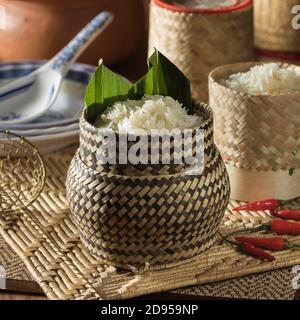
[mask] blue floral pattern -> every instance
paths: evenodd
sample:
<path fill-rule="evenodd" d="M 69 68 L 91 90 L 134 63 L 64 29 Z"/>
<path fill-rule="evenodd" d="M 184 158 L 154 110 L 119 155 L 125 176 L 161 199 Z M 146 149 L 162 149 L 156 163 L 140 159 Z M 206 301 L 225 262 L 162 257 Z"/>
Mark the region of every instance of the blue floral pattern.
<path fill-rule="evenodd" d="M 0 121 L 9 121 L 19 119 L 25 116 L 24 115 L 24 114 L 12 112 L 9 112 L 9 114 L 5 116 L 0 117 Z"/>
<path fill-rule="evenodd" d="M 90 38 L 98 29 L 103 27 L 106 23 L 112 16 L 112 14 L 107 12 L 102 12 L 97 16 L 78 34 L 67 46 L 58 56 L 54 62 L 53 61 L 52 69 L 56 70 L 61 68 L 65 64 L 72 60 L 74 54 L 81 46 L 87 42 Z"/>
<path fill-rule="evenodd" d="M 20 62 L 8 62 L 0 63 L 0 85 L 5 84 L 7 80 L 12 81 L 29 74 L 44 64 L 47 61 L 24 61 Z M 31 129 L 43 127 L 51 122 L 56 125 L 64 124 L 65 122 L 79 117 L 79 113 L 81 112 L 81 108 L 75 107 L 76 112 L 74 111 L 67 112 L 65 108 L 63 108 L 63 112 L 52 108 L 45 114 L 37 119 L 27 124 L 23 125 Z M 89 81 L 96 67 L 84 64 L 77 64 L 72 65 L 64 79 L 66 80 L 65 89 L 69 88 L 69 85 L 73 87 L 79 85 L 78 89 L 84 96 L 84 87 Z M 22 117 L 24 115 L 20 113 L 18 114 L 12 113 L 0 119 L 0 129 L 5 130 L 11 128 L 4 123 L 7 121 Z M 67 90 L 64 95 L 68 95 L 72 93 Z M 70 105 L 70 109 L 74 109 L 74 106 Z"/>
<path fill-rule="evenodd" d="M 45 123 L 50 122 L 56 120 L 61 120 L 65 118 L 64 115 L 56 111 L 54 111 L 48 110 L 48 112 L 41 116 L 37 119 L 31 122 L 34 123 Z"/>

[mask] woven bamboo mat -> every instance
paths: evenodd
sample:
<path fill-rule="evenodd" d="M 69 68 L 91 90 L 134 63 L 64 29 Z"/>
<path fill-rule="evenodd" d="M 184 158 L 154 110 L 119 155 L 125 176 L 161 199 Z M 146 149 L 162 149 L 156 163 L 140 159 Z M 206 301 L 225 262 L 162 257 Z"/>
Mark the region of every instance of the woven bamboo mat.
<path fill-rule="evenodd" d="M 295 297 L 295 291 L 290 284 L 294 276 L 292 272 L 292 268 L 286 268 L 278 270 L 257 274 L 217 282 L 209 284 L 200 285 L 177 289 L 160 294 L 163 297 L 179 297 L 183 295 L 192 297 L 210 297 L 225 298 L 248 299 L 282 299 L 289 300 Z M 42 293 L 41 289 L 31 276 L 25 265 L 15 252 L 14 252 L 0 235 L 0 265 L 4 267 L 6 271 L 6 290 L 18 292 Z"/>
<path fill-rule="evenodd" d="M 294 275 L 291 268 L 286 268 L 273 271 L 250 275 L 233 279 L 226 280 L 208 284 L 195 286 L 173 290 L 171 293 L 178 295 L 178 294 L 192 297 L 213 297 L 233 299 L 256 299 L 264 300 L 268 299 L 275 300 L 290 300 L 295 298 L 296 290 L 295 291 L 291 285 Z"/>
<path fill-rule="evenodd" d="M 0 235 L 0 265 L 5 271 L 5 281 L 0 288 L 11 291 L 22 292 L 41 293 L 42 291 L 37 283 L 33 279 L 22 261 L 10 247 Z"/>
<path fill-rule="evenodd" d="M 47 178 L 44 190 L 32 206 L 16 215 L 1 216 L 1 234 L 22 260 L 32 276 L 50 299 L 122 299 L 152 293 L 176 289 L 182 287 L 210 283 L 273 270 L 300 264 L 300 251 L 279 252 L 275 254 L 277 258 L 275 263 L 263 262 L 240 253 L 228 245 L 219 243 L 194 261 L 184 265 L 163 271 L 147 271 L 138 274 L 134 271 L 118 270 L 101 262 L 86 251 L 79 240 L 76 228 L 70 216 L 66 199 L 64 185 L 67 168 L 75 150 L 69 149 L 58 155 L 50 155 L 45 158 L 47 170 Z M 243 226 L 249 227 L 270 219 L 269 214 L 265 212 L 232 214 L 230 208 L 238 204 L 231 201 L 222 226 L 222 232 Z M 292 286 L 287 282 L 287 277 L 282 277 L 282 286 Z M 294 205 L 299 207 L 300 201 L 295 201 Z M 293 241 L 300 241 L 300 237 L 294 237 Z M 276 275 L 276 279 L 280 278 L 281 270 Z M 254 280 L 249 279 L 247 285 Z M 223 291 L 229 290 L 224 287 Z M 235 289 L 241 291 L 246 289 Z M 209 290 L 213 290 L 211 285 Z"/>

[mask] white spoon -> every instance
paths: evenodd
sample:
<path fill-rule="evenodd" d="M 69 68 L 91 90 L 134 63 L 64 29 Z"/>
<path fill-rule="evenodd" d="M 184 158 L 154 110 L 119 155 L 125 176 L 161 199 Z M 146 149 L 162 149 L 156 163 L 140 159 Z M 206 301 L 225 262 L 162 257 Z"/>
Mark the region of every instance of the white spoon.
<path fill-rule="evenodd" d="M 72 64 L 77 58 L 102 31 L 110 24 L 113 19 L 113 14 L 106 12 L 102 12 L 93 19 L 82 31 L 77 34 L 73 40 L 53 58 L 44 65 L 28 75 L 0 88 L 0 124 L 12 124 L 25 123 L 33 120 L 39 117 L 47 111 L 54 103 L 58 95 L 61 85 L 63 79 Z"/>

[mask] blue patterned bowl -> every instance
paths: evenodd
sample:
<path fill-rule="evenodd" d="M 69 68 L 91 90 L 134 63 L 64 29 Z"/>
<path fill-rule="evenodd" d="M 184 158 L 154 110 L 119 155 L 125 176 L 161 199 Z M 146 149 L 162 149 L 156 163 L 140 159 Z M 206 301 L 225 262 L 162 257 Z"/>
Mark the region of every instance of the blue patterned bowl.
<path fill-rule="evenodd" d="M 61 148 L 78 141 L 79 129 L 79 119 L 84 103 L 84 96 L 86 87 L 96 66 L 81 64 L 74 64 L 66 76 L 58 97 L 54 105 L 41 117 L 30 123 L 10 125 L 0 124 L 0 130 L 9 130 L 15 133 L 26 137 L 37 146 L 41 148 L 41 152 L 50 152 Z M 0 63 L 0 86 L 6 84 L 30 73 L 42 65 L 44 61 L 22 61 L 18 62 L 12 62 Z"/>

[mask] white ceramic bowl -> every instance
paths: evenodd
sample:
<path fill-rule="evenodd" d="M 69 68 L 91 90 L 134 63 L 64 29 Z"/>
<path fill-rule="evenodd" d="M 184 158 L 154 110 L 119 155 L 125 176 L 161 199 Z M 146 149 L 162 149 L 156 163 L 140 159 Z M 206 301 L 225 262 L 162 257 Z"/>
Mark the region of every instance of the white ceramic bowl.
<path fill-rule="evenodd" d="M 58 150 L 78 141 L 79 129 L 79 119 L 84 103 L 84 95 L 86 87 L 95 69 L 93 66 L 82 64 L 74 64 L 66 76 L 58 97 L 54 105 L 50 108 L 48 112 L 38 119 L 30 123 L 11 125 L 0 124 L 0 130 L 7 130 L 26 137 L 38 147 L 42 153 L 46 153 Z M 0 86 L 15 80 L 20 77 L 25 76 L 33 71 L 44 63 L 43 61 L 24 61 L 20 62 L 12 62 L 0 63 Z"/>

